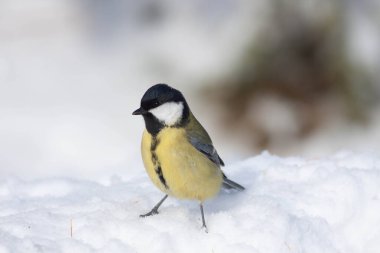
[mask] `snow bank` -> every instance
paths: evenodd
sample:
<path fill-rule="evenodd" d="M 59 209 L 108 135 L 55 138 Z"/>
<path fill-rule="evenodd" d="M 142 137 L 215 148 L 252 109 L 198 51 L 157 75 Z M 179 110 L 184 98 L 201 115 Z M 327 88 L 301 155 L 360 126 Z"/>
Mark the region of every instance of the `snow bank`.
<path fill-rule="evenodd" d="M 7 178 L 0 180 L 0 252 L 81 252 L 263 252 L 346 252 L 380 253 L 380 155 L 372 153 L 362 153 L 342 152 L 333 156 L 321 159 L 281 158 L 265 153 L 224 169 L 229 177 L 246 186 L 246 191 L 241 193 L 221 192 L 218 197 L 206 203 L 205 209 L 209 230 L 208 235 L 202 230 L 198 205 L 194 202 L 170 199 L 161 206 L 159 215 L 142 219 L 138 215 L 149 210 L 162 196 L 149 181 L 143 170 L 128 177 L 128 171 L 126 167 L 127 180 L 114 176 L 107 185 L 89 181 L 64 178 L 44 179 L 29 181 L 22 181 L 16 178 Z"/>

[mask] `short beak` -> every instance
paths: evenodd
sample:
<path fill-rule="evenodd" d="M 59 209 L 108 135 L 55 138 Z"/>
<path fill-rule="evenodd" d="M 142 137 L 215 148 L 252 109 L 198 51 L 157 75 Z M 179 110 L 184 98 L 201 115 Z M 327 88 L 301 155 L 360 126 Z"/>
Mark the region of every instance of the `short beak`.
<path fill-rule="evenodd" d="M 145 110 L 141 108 L 140 108 L 136 110 L 131 114 L 134 115 L 141 115 L 145 113 Z"/>

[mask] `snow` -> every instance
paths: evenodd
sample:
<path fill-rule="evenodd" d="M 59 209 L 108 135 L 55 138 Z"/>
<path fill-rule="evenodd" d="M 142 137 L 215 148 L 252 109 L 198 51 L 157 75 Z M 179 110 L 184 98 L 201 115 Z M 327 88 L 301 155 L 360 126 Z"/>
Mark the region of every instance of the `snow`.
<path fill-rule="evenodd" d="M 229 177 L 247 187 L 246 191 L 241 193 L 221 192 L 219 196 L 205 203 L 205 211 L 209 234 L 202 232 L 198 203 L 169 198 L 163 205 L 158 216 L 141 219 L 139 215 L 150 210 L 163 196 L 150 182 L 141 164 L 139 149 L 143 120 L 130 116 L 139 105 L 141 96 L 149 86 L 158 82 L 165 82 L 183 91 L 194 112 L 212 136 L 216 147 L 225 161 L 238 160 L 248 152 L 240 149 L 244 141 L 222 133 L 214 115 L 218 113 L 205 110 L 209 104 L 202 104 L 195 87 L 201 87 L 207 79 L 229 73 L 239 58 L 244 46 L 266 23 L 268 1 L 242 1 L 237 4 L 232 0 L 222 1 L 209 1 L 205 4 L 214 14 L 212 21 L 208 11 L 202 12 L 204 1 L 182 4 L 166 1 L 171 14 L 161 26 L 139 27 L 130 22 L 125 22 L 128 32 L 108 41 L 102 40 L 103 34 L 92 34 L 86 27 L 92 23 L 91 12 L 70 0 L 52 1 L 38 0 L 29 5 L 20 0 L 2 0 L 0 4 L 0 91 L 0 252 L 196 252 L 347 252 L 380 253 L 380 155 L 380 121 L 377 116 L 368 128 L 337 124 L 312 136 L 304 142 L 286 146 L 287 154 L 296 154 L 303 157 L 280 158 L 267 153 L 227 166 L 224 170 Z M 377 73 L 379 49 L 371 18 L 355 11 L 347 40 L 352 56 L 373 72 Z M 352 150 L 331 155 L 341 148 Z M 277 107 L 273 109 L 282 116 L 284 111 Z M 140 8 L 135 2 L 129 1 L 131 7 Z M 252 33 L 245 32 L 247 25 Z"/>
<path fill-rule="evenodd" d="M 170 198 L 161 206 L 159 215 L 140 219 L 138 215 L 146 212 L 156 204 L 163 195 L 152 185 L 140 164 L 131 168 L 125 168 L 125 175 L 113 175 L 106 184 L 95 181 L 65 177 L 43 178 L 25 181 L 15 177 L 5 177 L 0 180 L 0 252 L 148 252 L 349 252 L 360 252 L 371 253 L 380 252 L 380 155 L 373 152 L 359 152 L 343 151 L 334 155 L 322 158 L 278 157 L 265 152 L 259 155 L 226 167 L 224 170 L 228 176 L 246 187 L 245 192 L 229 192 L 223 191 L 214 199 L 205 203 L 205 214 L 209 229 L 208 235 L 201 228 L 200 212 L 197 202 L 181 201 Z"/>

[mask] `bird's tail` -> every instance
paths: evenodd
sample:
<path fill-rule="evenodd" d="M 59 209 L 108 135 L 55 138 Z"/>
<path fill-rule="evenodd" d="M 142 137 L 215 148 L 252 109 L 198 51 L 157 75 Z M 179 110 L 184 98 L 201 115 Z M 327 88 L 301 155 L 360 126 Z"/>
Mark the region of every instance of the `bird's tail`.
<path fill-rule="evenodd" d="M 234 189 L 240 191 L 246 190 L 245 189 L 245 188 L 239 184 L 227 178 L 224 174 L 223 172 L 223 187 L 227 189 Z"/>

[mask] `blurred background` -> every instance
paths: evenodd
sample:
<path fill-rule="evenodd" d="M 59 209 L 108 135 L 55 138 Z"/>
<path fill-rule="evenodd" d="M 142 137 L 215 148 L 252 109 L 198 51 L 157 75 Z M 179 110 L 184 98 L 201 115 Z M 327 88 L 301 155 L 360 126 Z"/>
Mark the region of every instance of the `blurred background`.
<path fill-rule="evenodd" d="M 62 176 L 106 180 L 113 175 L 128 177 L 128 172 L 142 169 L 139 150 L 141 134 L 144 126 L 142 118 L 131 116 L 132 111 L 138 108 L 141 97 L 147 88 L 156 83 L 167 83 L 183 91 L 194 113 L 210 133 L 220 154 L 228 164 L 267 150 L 277 155 L 317 157 L 334 153 L 343 149 L 380 151 L 380 83 L 380 0 L 327 1 L 315 0 L 300 1 L 292 0 L 192 0 L 186 1 L 164 0 L 65 0 L 45 1 L 0 0 L 0 177 L 13 176 L 29 179 L 33 178 Z"/>

